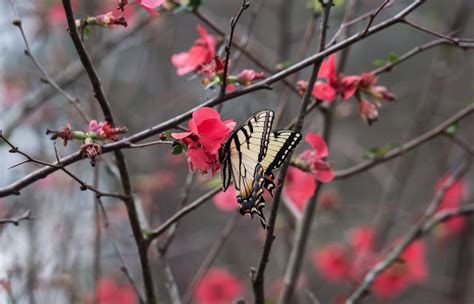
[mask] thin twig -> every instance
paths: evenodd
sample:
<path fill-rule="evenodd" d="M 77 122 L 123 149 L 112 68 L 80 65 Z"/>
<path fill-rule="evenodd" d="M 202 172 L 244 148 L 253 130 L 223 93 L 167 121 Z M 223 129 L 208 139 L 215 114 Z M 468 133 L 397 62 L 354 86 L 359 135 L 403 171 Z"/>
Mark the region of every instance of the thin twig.
<path fill-rule="evenodd" d="M 114 152 L 122 183 L 122 187 L 128 198 L 125 201 L 128 215 L 134 238 L 137 246 L 141 264 L 144 286 L 147 302 L 151 304 L 155 302 L 155 294 L 152 274 L 147 252 L 148 248 L 148 244 L 143 235 L 135 203 L 130 177 L 124 155 L 120 149 Z M 87 51 L 84 46 L 81 40 L 75 24 L 75 19 L 70 0 L 62 0 L 63 6 L 66 14 L 69 31 L 72 40 L 79 57 L 89 78 L 94 91 L 94 94 L 102 110 L 105 120 L 113 126 L 115 125 L 110 105 L 102 88 L 101 82 Z"/>
<path fill-rule="evenodd" d="M 187 176 L 183 189 L 181 197 L 177 206 L 178 211 L 185 206 L 189 198 L 193 182 L 195 178 L 196 174 L 190 171 Z M 161 255 L 166 255 L 168 249 L 176 233 L 178 226 L 178 222 L 175 222 L 168 230 L 168 234 L 166 240 L 158 246 L 158 250 Z"/>
<path fill-rule="evenodd" d="M 191 281 L 191 282 L 183 297 L 183 303 L 186 304 L 190 302 L 198 283 L 199 283 L 204 276 L 212 265 L 218 255 L 223 247 L 226 241 L 232 232 L 234 228 L 241 216 L 240 214 L 236 212 L 232 216 L 228 221 L 222 232 L 213 244 L 198 270 Z"/>
<path fill-rule="evenodd" d="M 101 199 L 99 198 L 95 198 L 101 212 L 105 230 L 115 253 L 120 262 L 120 268 L 135 291 L 141 304 L 145 304 L 146 303 L 137 286 L 135 281 L 132 276 L 126 263 L 112 235 L 112 231 L 110 229 L 109 220 L 107 215 L 106 210 Z"/>
<path fill-rule="evenodd" d="M 472 161 L 469 158 L 460 165 L 450 177 L 440 188 L 436 193 L 434 197 L 426 209 L 422 217 L 415 226 L 410 229 L 404 236 L 399 244 L 389 251 L 385 258 L 369 270 L 360 284 L 347 299 L 346 304 L 352 304 L 356 303 L 366 295 L 372 283 L 377 277 L 380 274 L 397 260 L 406 248 L 415 240 L 420 237 L 425 229 L 426 223 L 430 221 L 435 214 L 445 195 L 447 190 L 461 177 L 466 173 Z"/>
<path fill-rule="evenodd" d="M 66 99 L 76 110 L 80 115 L 87 125 L 91 119 L 83 109 L 82 109 L 78 99 L 74 97 L 60 87 L 52 78 L 46 71 L 35 57 L 30 47 L 30 45 L 23 28 L 22 21 L 18 15 L 14 2 L 10 0 L 10 3 L 16 15 L 16 19 L 11 23 L 18 28 L 21 34 L 26 49 L 24 54 L 29 57 L 33 63 L 43 76 L 43 80 L 47 83 Z"/>
<path fill-rule="evenodd" d="M 449 134 L 445 131 L 442 133 L 447 137 L 455 144 L 461 148 L 470 155 L 472 156 L 470 157 L 474 157 L 474 149 L 471 147 L 464 141 L 454 135 L 450 134 Z"/>
<path fill-rule="evenodd" d="M 22 214 L 18 216 L 11 218 L 0 218 L 0 225 L 5 224 L 12 224 L 16 226 L 18 226 L 22 220 L 23 221 L 34 220 L 33 216 L 32 218 L 31 216 L 31 212 L 28 210 Z"/>
<path fill-rule="evenodd" d="M 421 135 L 396 148 L 393 149 L 381 156 L 374 159 L 365 161 L 346 169 L 336 171 L 336 179 L 346 178 L 358 173 L 362 172 L 374 166 L 402 155 L 433 138 L 441 134 L 450 126 L 466 117 L 474 112 L 474 104 L 471 104 L 455 114 L 440 124 Z"/>
<path fill-rule="evenodd" d="M 167 145 L 171 145 L 175 142 L 171 141 L 157 140 L 159 141 L 155 141 L 139 144 L 134 144 L 129 142 L 125 148 L 129 148 L 133 149 L 138 148 L 143 148 L 156 145 L 160 145 L 164 144 Z"/>
<path fill-rule="evenodd" d="M 22 151 L 4 136 L 0 130 L 0 137 L 10 148 L 9 153 L 17 153 L 25 157 L 25 160 L 17 164 L 10 167 L 9 169 L 11 169 L 27 163 L 34 163 L 42 165 L 47 167 L 60 169 L 72 178 L 79 184 L 82 191 L 88 190 L 94 192 L 97 197 L 110 197 L 117 198 L 123 200 L 127 199 L 127 196 L 119 193 L 114 193 L 104 192 L 99 190 L 95 187 L 84 182 L 78 177 L 68 170 L 62 165 L 57 152 L 55 144 L 54 147 L 57 163 L 55 164 L 51 164 L 37 159 L 32 157 L 28 154 Z M 17 191 L 17 196 L 19 193 Z"/>
<path fill-rule="evenodd" d="M 369 20 L 365 28 L 361 34 L 361 36 L 365 36 L 368 32 L 373 22 L 377 16 L 391 1 L 392 0 L 385 0 L 379 7 L 372 11 L 369 16 Z"/>
<path fill-rule="evenodd" d="M 300 271 L 307 242 L 314 212 L 321 187 L 321 183 L 318 181 L 316 186 L 316 190 L 311 199 L 305 206 L 302 219 L 297 223 L 297 227 L 295 233 L 295 238 L 283 279 L 283 287 L 278 302 L 284 304 L 293 302 L 292 301 L 294 291 Z M 318 52 L 324 51 L 325 46 L 327 29 L 332 2 L 332 0 L 322 1 L 320 2 L 323 7 L 323 13 L 321 21 L 321 30 L 319 39 Z M 307 91 L 309 91 L 311 95 L 314 84 L 314 82 L 309 82 Z"/>
<path fill-rule="evenodd" d="M 205 194 L 200 197 L 177 212 L 164 223 L 157 228 L 147 233 L 147 237 L 146 239 L 148 243 L 150 243 L 168 229 L 176 222 L 184 216 L 190 212 L 194 210 L 203 204 L 209 199 L 221 191 L 220 187 L 214 189 L 209 191 Z"/>
<path fill-rule="evenodd" d="M 250 5 L 250 3 L 246 1 L 248 0 L 243 0 L 242 4 L 235 18 L 233 17 L 231 18 L 230 23 L 231 28 L 230 32 L 229 39 L 227 46 L 225 48 L 225 54 L 226 54 L 225 58 L 223 76 L 220 94 L 222 98 L 225 94 L 227 83 L 227 75 L 230 59 L 230 55 L 232 43 L 236 26 L 242 14 Z"/>
<path fill-rule="evenodd" d="M 309 48 L 311 42 L 314 35 L 315 29 L 316 20 L 318 15 L 313 14 L 308 23 L 305 32 L 299 49 L 296 57 L 296 61 L 299 61 L 303 59 L 305 54 Z M 283 92 L 282 96 L 278 104 L 274 121 L 274 125 L 279 126 L 288 103 L 290 98 L 290 89 L 286 87 Z M 297 73 L 293 74 L 291 80 L 290 78 L 290 83 L 295 83 L 298 79 L 300 72 L 299 70 Z"/>
<path fill-rule="evenodd" d="M 413 28 L 429 34 L 437 37 L 445 39 L 449 41 L 453 44 L 455 45 L 459 45 L 459 39 L 451 37 L 449 34 L 447 35 L 442 34 L 434 31 L 430 29 L 420 25 L 414 22 L 404 19 L 402 22 L 412 27 Z"/>

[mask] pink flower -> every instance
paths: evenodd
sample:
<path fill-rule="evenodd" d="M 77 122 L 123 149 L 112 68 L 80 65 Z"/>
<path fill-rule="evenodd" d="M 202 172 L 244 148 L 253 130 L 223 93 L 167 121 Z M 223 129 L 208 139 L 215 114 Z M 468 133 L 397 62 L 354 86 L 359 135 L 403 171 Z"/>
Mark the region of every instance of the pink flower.
<path fill-rule="evenodd" d="M 89 132 L 93 132 L 98 138 L 103 140 L 106 139 L 113 141 L 117 141 L 118 139 L 118 135 L 121 134 L 128 132 L 128 129 L 124 127 L 113 128 L 110 124 L 105 121 L 98 122 L 95 120 L 91 120 L 89 123 Z"/>
<path fill-rule="evenodd" d="M 97 24 L 98 25 L 106 27 L 111 27 L 115 25 L 118 25 L 127 27 L 127 22 L 125 18 L 126 17 L 115 17 L 112 12 L 108 12 L 108 13 L 96 16 Z"/>
<path fill-rule="evenodd" d="M 377 106 L 365 99 L 361 99 L 357 102 L 359 102 L 359 111 L 362 118 L 368 125 L 370 125 L 378 119 L 378 111 Z"/>
<path fill-rule="evenodd" d="M 325 279 L 335 282 L 345 282 L 352 283 L 361 281 L 369 269 L 386 257 L 374 251 L 375 232 L 373 228 L 368 226 L 361 226 L 353 229 L 350 234 L 348 243 L 332 243 L 326 246 L 322 249 L 313 253 L 313 263 Z M 380 298 L 391 298 L 398 295 L 406 289 L 410 285 L 422 282 L 426 279 L 428 272 L 426 264 L 425 249 L 424 241 L 416 240 L 405 249 L 400 256 L 399 260 L 394 263 L 377 276 L 372 285 L 371 288 L 375 295 Z"/>
<path fill-rule="evenodd" d="M 237 198 L 236 200 L 235 190 L 233 186 L 229 186 L 229 188 L 224 192 L 220 192 L 216 195 L 214 196 L 213 201 L 215 206 L 219 209 L 226 212 L 229 211 L 233 211 L 237 209 L 238 207 Z"/>
<path fill-rule="evenodd" d="M 316 183 L 313 175 L 305 172 L 299 169 L 294 167 L 290 167 L 287 174 L 283 192 L 299 210 L 303 210 L 307 202 L 313 195 L 316 188 Z"/>
<path fill-rule="evenodd" d="M 245 69 L 242 71 L 236 76 L 239 83 L 246 86 L 250 85 L 253 81 L 257 80 L 264 79 L 264 73 L 262 72 L 257 72 L 253 70 L 249 69 Z"/>
<path fill-rule="evenodd" d="M 465 184 L 462 179 L 458 179 L 446 192 L 437 210 L 437 212 L 445 210 L 449 210 L 458 209 L 462 203 L 464 196 L 465 188 Z M 465 231 L 466 225 L 466 218 L 462 216 L 458 216 L 445 221 L 439 225 L 443 232 L 442 239 L 446 238 L 452 235 L 457 235 Z M 442 177 L 436 184 L 435 190 L 438 191 L 442 186 L 448 179 L 448 177 Z"/>
<path fill-rule="evenodd" d="M 100 304 L 136 304 L 136 298 L 135 293 L 133 289 L 130 285 L 121 285 L 117 283 L 114 279 L 110 278 L 101 278 L 98 283 L 97 290 L 97 299 Z"/>
<path fill-rule="evenodd" d="M 218 150 L 234 128 L 236 124 L 233 120 L 221 121 L 220 114 L 212 108 L 202 107 L 194 112 L 192 118 L 188 123 L 189 132 L 179 133 L 172 133 L 172 137 L 180 141 L 188 147 L 188 162 L 191 170 L 200 169 L 203 173 L 211 169 L 211 176 L 220 168 L 218 157 Z"/>
<path fill-rule="evenodd" d="M 335 282 L 341 282 L 345 280 L 350 272 L 351 264 L 350 257 L 349 253 L 345 247 L 337 243 L 330 243 L 322 249 L 318 251 L 313 252 L 312 259 L 313 264 L 319 271 L 324 278 L 330 281 Z"/>
<path fill-rule="evenodd" d="M 377 277 L 372 285 L 372 289 L 375 295 L 381 298 L 392 298 L 398 295 L 406 289 L 410 284 L 422 282 L 427 278 L 427 269 L 425 259 L 425 246 L 423 241 L 417 240 L 407 247 L 400 257 L 400 261 L 394 263 Z"/>
<path fill-rule="evenodd" d="M 96 161 L 98 157 L 102 152 L 102 146 L 93 142 L 93 140 L 89 138 L 86 138 L 83 145 L 81 145 L 80 149 L 82 153 L 85 157 L 89 158 L 92 166 L 95 166 Z"/>
<path fill-rule="evenodd" d="M 176 66 L 177 70 L 177 74 L 181 76 L 190 72 L 197 72 L 205 65 L 211 63 L 215 55 L 216 38 L 212 35 L 208 35 L 207 31 L 201 26 L 197 24 L 197 29 L 201 37 L 201 38 L 196 40 L 191 48 L 188 52 L 184 52 L 173 55 L 171 59 L 172 63 Z"/>
<path fill-rule="evenodd" d="M 155 9 L 161 5 L 163 4 L 164 0 L 136 0 L 137 5 L 138 4 L 149 13 L 155 16 L 159 16 L 160 15 L 158 12 L 153 9 Z"/>
<path fill-rule="evenodd" d="M 226 270 L 221 268 L 211 268 L 197 285 L 195 293 L 195 298 L 198 304 L 224 304 L 232 302 L 242 294 L 243 290 L 242 284 L 239 280 Z"/>
<path fill-rule="evenodd" d="M 313 87 L 312 94 L 317 99 L 329 102 L 334 101 L 339 94 L 345 101 L 355 95 L 359 101 L 363 100 L 360 93 L 364 93 L 377 100 L 395 101 L 395 96 L 387 90 L 387 88 L 383 86 L 376 86 L 377 78 L 374 74 L 365 72 L 360 75 L 352 75 L 346 76 L 342 74 L 337 74 L 335 61 L 336 59 L 336 55 L 332 54 L 322 64 L 318 76 L 320 78 L 325 78 L 327 82 L 317 81 Z M 304 93 L 308 86 L 307 82 L 301 80 L 296 83 L 300 94 Z M 361 108 L 361 113 L 365 119 L 371 122 L 373 120 L 368 120 L 368 108 L 371 104 L 365 101 L 361 104 L 368 107 Z M 373 116 L 375 112 L 372 110 L 376 107 L 374 105 L 371 110 Z M 366 111 L 363 114 L 362 110 Z"/>
<path fill-rule="evenodd" d="M 324 141 L 317 133 L 308 132 L 304 140 L 313 147 L 313 150 L 307 150 L 302 153 L 298 158 L 305 163 L 308 164 L 311 171 L 320 182 L 327 183 L 333 180 L 334 176 L 334 173 L 331 168 L 333 166 L 327 161 L 325 159 L 329 154 L 326 143 Z"/>
<path fill-rule="evenodd" d="M 373 228 L 369 226 L 359 226 L 351 229 L 349 240 L 352 247 L 358 253 L 371 252 L 373 248 L 375 237 L 375 232 Z"/>
<path fill-rule="evenodd" d="M 318 205 L 320 208 L 327 209 L 331 209 L 337 207 L 339 199 L 338 194 L 335 192 L 328 190 L 330 191 L 323 191 L 320 196 L 318 200 Z"/>
<path fill-rule="evenodd" d="M 353 96 L 357 90 L 357 86 L 361 76 L 345 76 L 341 74 L 338 75 L 336 71 L 335 58 L 336 60 L 335 54 L 331 54 L 321 65 L 318 75 L 319 78 L 326 78 L 326 82 L 318 81 L 315 84 L 312 91 L 312 95 L 316 98 L 324 101 L 331 102 L 335 100 L 339 93 L 345 101 L 346 100 Z M 303 81 L 298 81 L 297 86 L 306 89 L 307 87 L 307 82 Z"/>

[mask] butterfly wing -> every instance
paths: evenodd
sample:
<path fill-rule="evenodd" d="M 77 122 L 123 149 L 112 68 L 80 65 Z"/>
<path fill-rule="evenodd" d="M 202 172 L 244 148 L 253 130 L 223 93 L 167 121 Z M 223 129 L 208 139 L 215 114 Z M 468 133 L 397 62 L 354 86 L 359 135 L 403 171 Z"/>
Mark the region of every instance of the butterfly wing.
<path fill-rule="evenodd" d="M 260 163 L 265 171 L 265 181 L 264 186 L 272 195 L 272 191 L 275 187 L 274 182 L 274 176 L 272 171 L 279 168 L 284 162 L 295 148 L 302 138 L 301 134 L 297 132 L 290 130 L 278 130 L 271 133 L 269 137 L 269 143 L 267 148 L 267 152 L 264 159 Z"/>
<path fill-rule="evenodd" d="M 221 149 L 220 155 L 222 166 L 222 173 L 223 189 L 226 190 L 232 178 L 236 190 L 238 202 L 241 206 L 241 213 L 257 214 L 262 218 L 263 214 L 258 207 L 263 190 L 264 180 L 264 168 L 259 164 L 266 156 L 270 133 L 274 115 L 272 110 L 264 110 L 256 113 L 234 130 Z"/>

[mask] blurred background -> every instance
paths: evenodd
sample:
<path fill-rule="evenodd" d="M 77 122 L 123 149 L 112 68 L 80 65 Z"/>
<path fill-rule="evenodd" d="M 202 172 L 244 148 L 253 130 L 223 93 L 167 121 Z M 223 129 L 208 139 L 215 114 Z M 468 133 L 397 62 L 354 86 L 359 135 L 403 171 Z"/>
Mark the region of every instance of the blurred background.
<path fill-rule="evenodd" d="M 94 195 L 81 189 L 73 179 L 59 171 L 21 190 L 21 195 L 0 199 L 0 218 L 13 217 L 29 209 L 34 220 L 0 227 L 0 303 L 94 303 L 95 293 L 102 303 L 138 303 L 132 287 L 120 267 L 124 263 L 141 291 L 142 287 L 140 266 L 125 207 L 119 199 L 102 199 L 110 222 L 107 230 Z M 400 158 L 385 163 L 359 174 L 324 185 L 315 218 L 295 299 L 296 303 L 312 303 L 307 291 L 322 303 L 334 303 L 344 298 L 354 287 L 354 283 L 330 278 L 324 272 L 320 253 L 336 242 L 347 249 L 354 228 L 372 226 L 383 235 L 379 248 L 388 248 L 414 224 L 434 196 L 437 182 L 452 172 L 465 157 L 465 152 L 444 136 L 440 136 Z M 193 14 L 164 12 L 155 18 L 135 5 L 128 5 L 128 27 L 94 28 L 85 43 L 91 52 L 119 126 L 126 126 L 132 134 L 157 124 L 198 105 L 217 94 L 217 90 L 205 89 L 199 77 L 177 76 L 170 59 L 173 54 L 188 50 L 199 36 L 195 25 L 203 25 L 211 35 L 218 35 Z M 361 162 L 372 147 L 394 147 L 429 130 L 473 101 L 474 83 L 473 52 L 441 44 L 380 75 L 379 82 L 397 96 L 397 103 L 384 103 L 377 121 L 369 127 L 360 117 L 355 99 L 336 102 L 328 156 L 337 171 Z M 156 250 L 167 238 L 166 232 L 149 251 L 160 303 L 170 303 L 165 287 L 166 267 L 172 270 L 179 292 L 183 295 L 210 249 L 227 226 L 229 235 L 212 266 L 211 276 L 199 286 L 195 302 L 210 303 L 216 290 L 252 302 L 249 268 L 258 266 L 265 234 L 257 220 L 251 220 L 210 201 L 182 219 L 164 257 Z M 76 130 L 87 130 L 87 126 L 67 100 L 41 81 L 42 75 L 23 51 L 25 47 L 19 31 L 11 22 L 17 17 L 9 1 L 0 0 L 0 105 L 0 128 L 5 136 L 31 156 L 49 162 L 55 162 L 54 144 L 44 132 L 71 124 Z M 468 217 L 456 232 L 440 225 L 424 238 L 426 278 L 388 297 L 368 296 L 365 303 L 472 303 L 474 299 L 473 283 L 474 223 Z M 170 145 L 160 145 L 124 151 L 128 161 L 142 221 L 149 227 L 156 227 L 177 212 L 187 180 L 191 182 L 188 204 L 220 183 L 219 175 L 213 180 L 207 175 L 189 173 L 185 154 L 172 155 Z M 55 0 L 13 1 L 35 57 L 69 94 L 75 97 L 92 119 L 103 119 L 69 37 L 60 1 Z M 243 15 L 236 28 L 236 38 L 246 43 L 246 49 L 264 65 L 275 70 L 296 62 L 306 29 L 314 13 L 307 0 L 251 0 L 251 7 Z M 399 23 L 350 47 L 342 72 L 351 75 L 373 70 L 382 64 L 436 38 Z M 469 0 L 431 0 L 418 9 L 407 18 L 441 33 L 455 32 L 461 37 L 474 37 L 473 3 Z M 302 97 L 287 92 L 280 81 L 272 90 L 255 92 L 226 102 L 221 109 L 222 120 L 244 121 L 250 114 L 264 108 L 277 110 L 283 95 L 288 94 L 288 106 L 278 127 L 282 127 L 295 118 Z M 275 241 L 266 275 L 266 291 L 269 304 L 277 300 L 295 229 L 295 210 L 287 196 L 277 222 Z M 112 155 L 103 155 L 94 169 L 86 159 L 69 167 L 77 176 L 104 191 L 117 192 L 121 190 L 114 169 Z M 204 0 L 199 10 L 227 34 L 230 19 L 239 9 L 241 1 Z M 0 188 L 41 167 L 29 163 L 10 169 L 24 158 L 8 153 L 9 147 L 0 145 Z M 75 17 L 95 16 L 115 9 L 117 0 L 82 0 L 75 5 Z M 349 1 L 339 1 L 331 12 L 328 37 L 332 37 L 343 20 Z M 468 171 L 457 190 L 457 202 L 473 202 L 473 172 Z M 472 144 L 474 121 L 471 116 L 458 125 L 456 136 Z M 380 0 L 352 1 L 354 18 L 378 7 Z M 323 121 L 319 111 L 313 111 L 306 119 L 304 132 L 321 132 Z M 405 0 L 396 0 L 377 17 L 376 22 L 389 18 L 412 2 Z M 270 74 L 244 56 L 233 59 L 232 72 L 248 68 Z M 80 143 L 73 141 L 67 147 L 57 144 L 59 155 L 65 156 L 79 149 Z M 319 28 L 305 52 L 305 57 L 315 53 Z M 350 27 L 351 33 L 363 29 L 366 21 Z M 310 69 L 304 69 L 297 79 L 308 80 Z M 310 147 L 300 143 L 296 154 Z M 270 198 L 264 211 L 268 215 L 272 204 Z"/>

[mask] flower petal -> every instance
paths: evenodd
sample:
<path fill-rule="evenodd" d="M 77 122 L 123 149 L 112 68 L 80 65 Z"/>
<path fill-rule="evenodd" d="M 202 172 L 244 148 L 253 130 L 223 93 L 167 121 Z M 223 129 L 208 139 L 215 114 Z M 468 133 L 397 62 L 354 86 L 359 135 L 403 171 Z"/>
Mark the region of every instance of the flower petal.
<path fill-rule="evenodd" d="M 320 135 L 316 133 L 308 132 L 305 137 L 305 141 L 312 146 L 315 151 L 316 155 L 317 158 L 321 158 L 326 157 L 330 154 L 328 152 L 327 146 L 324 140 Z"/>
<path fill-rule="evenodd" d="M 329 84 L 328 83 L 320 82 L 316 82 L 315 86 L 313 88 L 312 95 L 316 98 L 325 101 L 331 102 L 335 100 L 337 95 L 337 90 Z"/>

